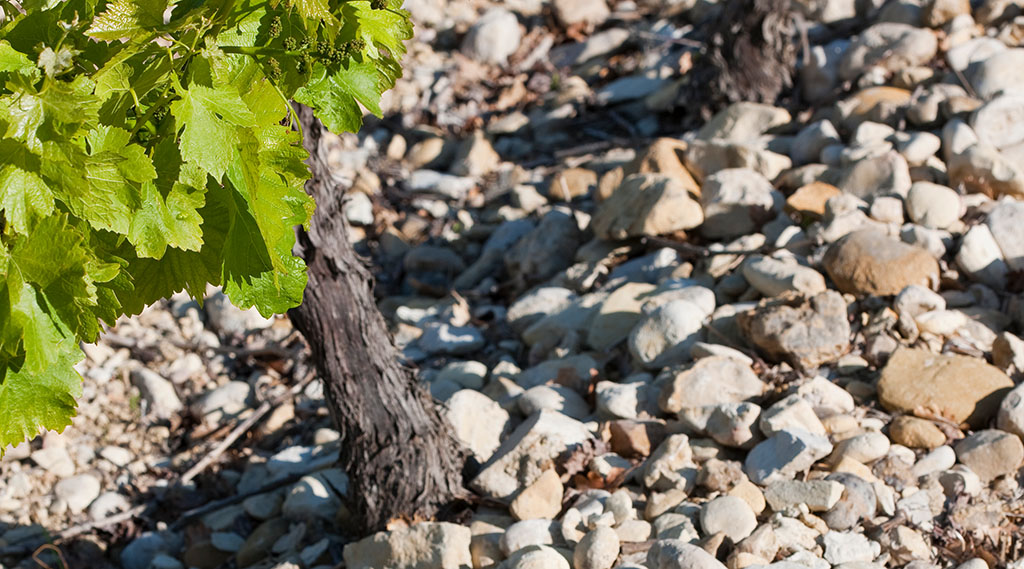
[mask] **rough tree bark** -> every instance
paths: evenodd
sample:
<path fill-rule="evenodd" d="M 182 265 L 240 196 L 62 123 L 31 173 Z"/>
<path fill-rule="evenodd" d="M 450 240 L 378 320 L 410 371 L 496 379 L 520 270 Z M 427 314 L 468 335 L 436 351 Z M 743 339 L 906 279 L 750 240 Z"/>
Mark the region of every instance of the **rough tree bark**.
<path fill-rule="evenodd" d="M 704 122 L 719 110 L 732 103 L 746 101 L 774 104 L 786 88 L 792 87 L 796 56 L 793 16 L 789 0 L 726 0 L 715 17 L 704 24 L 705 52 L 696 59 L 678 99 L 678 105 L 687 111 L 687 121 L 693 126 Z"/>
<path fill-rule="evenodd" d="M 341 207 L 344 189 L 335 187 L 328 168 L 318 149 L 323 127 L 307 107 L 298 108 L 313 177 L 306 187 L 318 204 L 309 231 L 298 230 L 298 252 L 307 262 L 309 279 L 303 303 L 288 313 L 293 323 L 309 343 L 316 368 L 323 383 L 330 413 L 341 434 L 340 465 L 350 476 L 349 508 L 355 517 L 355 531 L 365 533 L 382 530 L 392 518 L 428 519 L 466 493 L 462 476 L 467 457 L 453 431 L 428 393 L 418 385 L 411 371 L 400 364 L 399 355 L 373 298 L 373 276 L 347 240 L 347 225 Z"/>

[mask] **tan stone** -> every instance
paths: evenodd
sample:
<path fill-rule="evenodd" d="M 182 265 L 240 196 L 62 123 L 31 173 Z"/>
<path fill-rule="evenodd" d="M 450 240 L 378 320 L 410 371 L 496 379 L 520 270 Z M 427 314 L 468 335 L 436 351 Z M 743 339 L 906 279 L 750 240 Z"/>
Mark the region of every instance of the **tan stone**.
<path fill-rule="evenodd" d="M 640 458 L 649 456 L 652 449 L 657 447 L 665 437 L 665 425 L 657 421 L 618 420 L 609 423 L 610 443 L 613 452 L 627 458 Z"/>
<path fill-rule="evenodd" d="M 635 174 L 625 178 L 612 195 L 602 202 L 592 220 L 591 227 L 598 238 L 609 240 L 647 235 L 651 236 L 666 234 L 697 227 L 704 221 L 703 208 L 692 196 L 684 183 L 663 174 Z"/>
<path fill-rule="evenodd" d="M 752 509 L 755 514 L 759 514 L 764 511 L 766 505 L 766 501 L 762 490 L 755 484 L 749 480 L 743 480 L 726 493 L 729 495 L 740 498 Z"/>
<path fill-rule="evenodd" d="M 797 189 L 786 201 L 786 210 L 818 218 L 824 215 L 826 203 L 829 198 L 841 194 L 841 190 L 833 185 L 822 182 L 813 182 Z"/>
<path fill-rule="evenodd" d="M 510 506 L 510 511 L 517 520 L 539 519 L 554 519 L 562 509 L 563 487 L 559 476 L 554 469 L 549 469 L 543 472 L 538 479 L 524 489 L 512 502 Z"/>
<path fill-rule="evenodd" d="M 556 173 L 553 177 L 548 189 L 548 197 L 554 200 L 567 202 L 579 197 L 586 197 L 590 192 L 592 187 L 597 186 L 598 180 L 597 174 L 593 171 L 585 168 L 570 168 Z"/>
<path fill-rule="evenodd" d="M 823 263 L 828 273 L 840 291 L 854 294 L 895 295 L 908 285 L 917 284 L 933 288 L 938 284 L 939 267 L 935 258 L 925 249 L 907 244 L 873 229 L 863 229 L 849 234 L 831 245 L 825 255 Z"/>
<path fill-rule="evenodd" d="M 660 138 L 653 141 L 646 151 L 626 166 L 624 172 L 627 176 L 634 173 L 657 173 L 666 175 L 678 181 L 696 198 L 700 198 L 700 188 L 693 176 L 683 163 L 683 157 L 687 148 L 687 142 L 671 138 Z"/>
<path fill-rule="evenodd" d="M 905 415 L 895 418 L 890 426 L 890 436 L 894 442 L 912 448 L 933 449 L 946 443 L 946 435 L 933 422 L 915 417 Z"/>
<path fill-rule="evenodd" d="M 612 293 L 602 304 L 598 313 L 594 315 L 587 337 L 587 344 L 599 351 L 607 350 L 626 339 L 632 329 L 642 316 L 641 308 L 647 300 L 647 295 L 655 289 L 655 285 L 644 283 L 627 283 Z"/>
<path fill-rule="evenodd" d="M 919 349 L 901 348 L 894 353 L 883 370 L 877 385 L 878 398 L 882 405 L 891 411 L 934 414 L 960 423 L 966 422 L 975 428 L 981 427 L 995 414 L 1002 399 L 1014 384 L 1002 371 L 980 359 L 961 355 L 941 355 Z"/>

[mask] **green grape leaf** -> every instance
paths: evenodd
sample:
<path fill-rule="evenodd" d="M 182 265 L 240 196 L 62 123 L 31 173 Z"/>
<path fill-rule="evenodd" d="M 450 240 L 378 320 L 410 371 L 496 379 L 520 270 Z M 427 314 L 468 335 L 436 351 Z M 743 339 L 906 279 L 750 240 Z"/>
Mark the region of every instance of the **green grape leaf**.
<path fill-rule="evenodd" d="M 77 338 L 52 318 L 52 307 L 40 304 L 40 297 L 31 285 L 22 284 L 13 290 L 8 286 L 0 287 L 0 292 L 9 297 L 10 317 L 4 320 L 9 337 L 12 333 L 22 337 L 20 354 L 13 358 L 0 354 L 0 449 L 19 444 L 23 441 L 34 436 L 43 428 L 61 431 L 70 424 L 76 413 L 76 399 L 81 393 L 81 378 L 73 367 L 82 357 Z"/>
<path fill-rule="evenodd" d="M 401 0 L 391 0 L 387 10 L 376 10 L 371 7 L 370 2 L 346 2 L 342 10 L 344 25 L 341 33 L 342 37 L 355 37 L 365 39 L 367 53 L 375 60 L 391 59 L 398 62 L 406 52 L 404 41 L 413 38 L 413 28 L 407 11 L 401 10 Z M 386 54 L 380 53 L 380 49 L 386 50 Z"/>
<path fill-rule="evenodd" d="M 86 269 L 92 265 L 96 274 L 110 278 L 115 275 L 109 272 L 103 275 L 102 266 L 83 245 L 84 235 L 68 223 L 66 216 L 56 215 L 42 218 L 29 234 L 17 237 L 10 248 L 8 275 L 15 271 L 22 280 L 33 285 L 49 302 L 60 319 L 79 337 L 93 342 L 99 330 L 94 310 L 97 301 L 95 284 Z"/>
<path fill-rule="evenodd" d="M 171 113 L 184 129 L 181 135 L 181 153 L 185 160 L 194 163 L 220 181 L 233 160 L 236 148 L 240 141 L 237 127 L 250 127 L 255 125 L 255 118 L 235 89 L 227 86 L 221 86 L 213 88 L 200 85 L 193 85 L 181 94 L 182 98 L 171 104 Z"/>
<path fill-rule="evenodd" d="M 166 8 L 167 0 L 115 0 L 107 4 L 106 10 L 97 16 L 86 33 L 93 38 L 109 41 L 127 38 L 133 38 L 159 28 L 163 25 L 163 13 Z"/>
<path fill-rule="evenodd" d="M 39 69 L 30 61 L 26 55 L 14 49 L 8 41 L 4 40 L 0 40 L 0 72 L 12 72 L 20 74 L 27 77 L 33 82 L 39 78 Z"/>
<path fill-rule="evenodd" d="M 360 104 L 378 117 L 382 115 L 379 103 L 381 92 L 377 68 L 368 60 L 361 61 L 353 60 L 335 70 L 319 64 L 315 66 L 312 80 L 305 86 L 299 89 L 294 96 L 295 100 L 313 108 L 317 116 L 330 131 L 337 132 L 356 132 L 361 127 L 363 113 Z"/>
<path fill-rule="evenodd" d="M 31 222 L 37 217 L 47 216 L 54 211 L 54 197 L 52 192 L 40 176 L 41 167 L 39 157 L 33 154 L 21 143 L 8 139 L 0 139 L 0 156 L 4 156 L 4 162 L 0 164 L 0 207 L 3 211 L 6 219 L 18 233 L 27 234 Z"/>

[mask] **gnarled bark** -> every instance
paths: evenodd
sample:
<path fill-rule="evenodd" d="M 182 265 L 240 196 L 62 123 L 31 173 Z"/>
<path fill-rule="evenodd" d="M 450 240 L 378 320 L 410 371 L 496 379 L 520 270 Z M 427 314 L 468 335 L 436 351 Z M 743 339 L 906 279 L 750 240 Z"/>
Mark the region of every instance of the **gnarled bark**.
<path fill-rule="evenodd" d="M 348 241 L 346 224 L 342 209 L 343 189 L 334 187 L 328 168 L 317 150 L 323 127 L 308 108 L 299 108 L 313 178 L 306 187 L 318 204 L 309 231 L 298 231 L 298 249 L 308 266 L 309 279 L 302 305 L 288 312 L 293 323 L 309 342 L 313 360 L 323 383 L 330 413 L 341 434 L 340 465 L 350 476 L 349 507 L 355 517 L 358 532 L 369 533 L 383 529 L 391 518 L 428 519 L 465 492 L 462 473 L 467 457 L 453 431 L 428 393 L 417 383 L 410 370 L 399 363 L 399 354 L 373 299 L 373 277 Z"/>

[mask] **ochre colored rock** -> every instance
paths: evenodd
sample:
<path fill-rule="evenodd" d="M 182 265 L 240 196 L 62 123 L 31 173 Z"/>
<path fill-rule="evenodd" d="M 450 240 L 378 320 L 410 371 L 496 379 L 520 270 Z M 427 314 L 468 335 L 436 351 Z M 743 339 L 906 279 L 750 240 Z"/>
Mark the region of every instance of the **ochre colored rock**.
<path fill-rule="evenodd" d="M 901 348 L 894 353 L 883 370 L 877 385 L 878 399 L 885 408 L 892 411 L 921 414 L 932 414 L 961 423 L 966 422 L 973 428 L 983 427 L 996 412 L 1002 399 L 1014 384 L 1008 376 L 997 368 L 978 358 L 959 355 L 942 355 L 919 349 Z"/>

